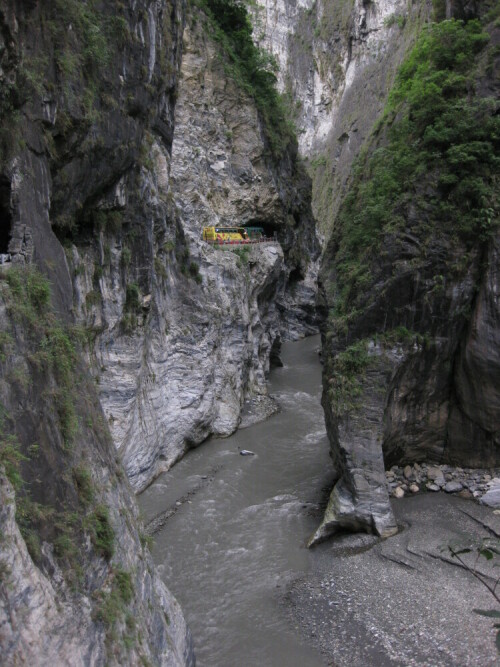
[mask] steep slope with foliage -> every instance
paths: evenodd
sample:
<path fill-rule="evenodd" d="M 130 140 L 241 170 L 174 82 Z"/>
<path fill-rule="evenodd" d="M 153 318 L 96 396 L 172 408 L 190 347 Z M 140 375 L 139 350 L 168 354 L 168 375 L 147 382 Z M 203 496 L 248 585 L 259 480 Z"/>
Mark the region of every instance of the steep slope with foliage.
<path fill-rule="evenodd" d="M 107 3 L 53 0 L 45 3 L 11 1 L 0 6 L 0 204 L 2 260 L 11 255 L 0 276 L 0 411 L 1 421 L 0 456 L 1 533 L 0 552 L 0 655 L 4 664 L 159 664 L 179 667 L 193 662 L 191 641 L 181 610 L 155 572 L 131 490 L 117 454 L 84 355 L 92 331 L 74 328 L 72 282 L 64 247 L 77 238 L 83 245 L 113 227 L 132 228 L 141 208 L 138 188 L 125 216 L 121 195 L 124 174 L 138 184 L 146 130 L 154 125 L 168 155 L 171 143 L 175 84 L 180 57 L 179 40 L 183 14 L 182 2 Z"/>
<path fill-rule="evenodd" d="M 353 163 L 376 120 L 383 110 L 387 95 L 401 61 L 412 46 L 424 22 L 428 19 L 431 10 L 430 1 L 412 2 L 405 0 L 377 0 L 373 2 L 316 0 L 304 0 L 298 3 L 281 0 L 259 0 L 252 4 L 257 39 L 272 52 L 280 64 L 279 81 L 289 100 L 298 129 L 299 148 L 313 180 L 313 206 L 319 229 L 327 236 L 344 194 Z"/>
<path fill-rule="evenodd" d="M 402 66 L 383 115 L 356 164 L 352 182 L 336 220 L 323 260 L 322 281 L 326 323 L 324 338 L 326 356 L 323 400 L 335 459 L 340 479 L 333 491 L 325 521 L 316 538 L 343 526 L 360 527 L 385 535 L 396 530 L 385 489 L 384 465 L 429 459 L 463 465 L 491 465 L 500 463 L 499 432 L 500 414 L 498 336 L 500 317 L 498 298 L 498 201 L 500 128 L 498 112 L 500 32 L 496 13 L 484 4 L 482 17 L 465 21 L 452 18 L 428 25 Z"/>
<path fill-rule="evenodd" d="M 192 662 L 191 639 L 179 607 L 157 576 L 124 470 L 114 448 L 91 378 L 81 360 L 82 331 L 64 324 L 56 317 L 50 305 L 51 294 L 48 281 L 34 268 L 6 266 L 0 275 L 0 407 L 0 622 L 1 626 L 0 651 L 3 665 L 27 664 L 116 665 L 159 664 L 179 667 Z"/>

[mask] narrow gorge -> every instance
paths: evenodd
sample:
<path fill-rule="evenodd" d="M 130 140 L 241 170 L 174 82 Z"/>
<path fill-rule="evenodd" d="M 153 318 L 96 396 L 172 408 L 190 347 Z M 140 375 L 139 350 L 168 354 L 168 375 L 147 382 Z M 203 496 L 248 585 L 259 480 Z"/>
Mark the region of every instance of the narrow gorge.
<path fill-rule="evenodd" d="M 488 619 L 472 618 L 462 644 L 454 629 L 474 597 L 482 607 L 495 603 L 464 569 L 451 567 L 440 547 L 466 539 L 472 546 L 499 538 L 500 477 L 499 228 L 499 102 L 500 30 L 498 1 L 462 0 L 2 0 L 0 8 L 0 660 L 5 665 L 163 665 L 211 667 L 305 665 L 494 665 L 495 651 Z M 203 231 L 235 230 L 241 241 L 208 243 Z M 416 608 L 386 615 L 391 597 L 404 607 L 408 592 Z M 437 607 L 451 600 L 449 613 L 438 619 Z M 254 228 L 263 242 L 245 242 Z M 490 571 L 480 565 L 476 571 L 489 583 Z"/>

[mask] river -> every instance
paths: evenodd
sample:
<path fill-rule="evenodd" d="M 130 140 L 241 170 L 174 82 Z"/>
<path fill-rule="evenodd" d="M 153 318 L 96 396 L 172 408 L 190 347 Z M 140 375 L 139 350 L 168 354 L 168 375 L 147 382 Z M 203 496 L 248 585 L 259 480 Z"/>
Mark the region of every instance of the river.
<path fill-rule="evenodd" d="M 323 487 L 331 482 L 332 472 L 321 404 L 321 368 L 318 357 L 319 337 L 315 336 L 298 342 L 284 344 L 282 351 L 283 368 L 274 369 L 270 374 L 269 390 L 281 407 L 281 411 L 266 421 L 239 431 L 227 439 L 212 439 L 191 452 L 171 470 L 161 476 L 141 495 L 139 502 L 146 522 L 164 511 L 171 515 L 154 538 L 153 557 L 165 582 L 181 604 L 193 634 L 198 667 L 324 667 L 325 659 L 313 648 L 303 643 L 280 601 L 289 584 L 310 571 L 312 554 L 304 545 L 318 523 L 317 506 Z M 238 452 L 245 449 L 255 452 L 253 456 L 243 456 Z"/>

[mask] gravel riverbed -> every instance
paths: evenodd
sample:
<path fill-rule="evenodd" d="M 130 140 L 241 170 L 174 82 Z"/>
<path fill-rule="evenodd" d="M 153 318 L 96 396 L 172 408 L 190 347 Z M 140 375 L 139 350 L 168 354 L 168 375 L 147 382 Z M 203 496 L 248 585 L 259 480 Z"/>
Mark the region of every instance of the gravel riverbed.
<path fill-rule="evenodd" d="M 473 613 L 473 608 L 492 609 L 496 603 L 490 593 L 450 555 L 448 545 L 468 545 L 485 537 L 500 536 L 500 517 L 493 509 L 454 495 L 436 492 L 415 495 L 391 502 L 401 531 L 383 542 L 370 535 L 341 535 L 315 548 L 314 566 L 311 574 L 294 582 L 282 600 L 292 622 L 305 640 L 320 649 L 325 658 L 325 665 L 340 667 L 491 667 L 499 664 L 491 620 Z M 482 558 L 477 565 L 486 577 L 499 576 Z M 474 555 L 464 555 L 472 565 Z"/>

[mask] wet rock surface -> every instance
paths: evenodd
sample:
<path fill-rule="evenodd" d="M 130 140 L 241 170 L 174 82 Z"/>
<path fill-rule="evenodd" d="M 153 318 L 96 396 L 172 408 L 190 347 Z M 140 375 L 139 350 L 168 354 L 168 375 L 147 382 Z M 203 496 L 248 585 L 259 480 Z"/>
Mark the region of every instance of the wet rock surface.
<path fill-rule="evenodd" d="M 248 427 L 271 416 L 280 410 L 279 404 L 276 401 L 272 396 L 259 395 L 246 401 L 243 407 L 241 421 L 239 427 L 240 429 Z"/>
<path fill-rule="evenodd" d="M 299 632 L 322 651 L 326 664 L 338 667 L 457 667 L 493 667 L 498 661 L 490 620 L 473 613 L 472 608 L 494 608 L 494 600 L 486 590 L 450 556 L 446 546 L 464 544 L 500 534 L 500 518 L 490 509 L 460 498 L 443 493 L 430 493 L 393 502 L 393 511 L 400 528 L 399 534 L 383 541 L 369 535 L 341 535 L 317 547 L 313 575 L 295 583 L 283 599 Z M 496 579 L 495 573 L 483 559 L 478 565 L 482 572 Z M 476 556 L 471 554 L 468 564 L 473 565 Z"/>

